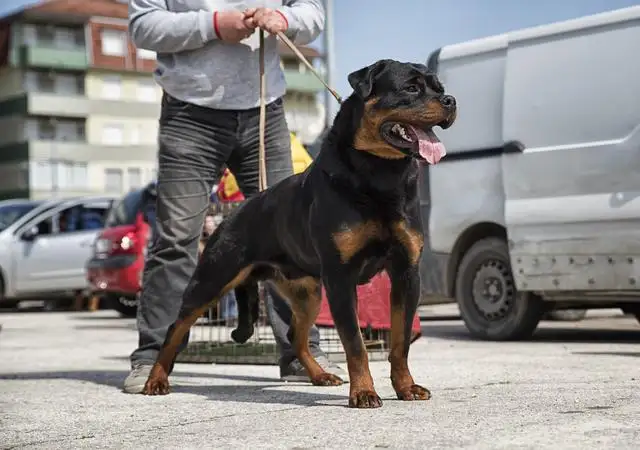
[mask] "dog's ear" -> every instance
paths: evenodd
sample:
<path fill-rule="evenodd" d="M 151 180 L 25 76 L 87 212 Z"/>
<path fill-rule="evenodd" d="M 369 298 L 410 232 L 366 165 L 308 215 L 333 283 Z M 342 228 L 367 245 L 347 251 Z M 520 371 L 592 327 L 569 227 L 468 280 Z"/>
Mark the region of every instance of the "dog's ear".
<path fill-rule="evenodd" d="M 368 98 L 372 93 L 375 80 L 387 65 L 387 60 L 380 60 L 373 64 L 353 72 L 348 75 L 348 81 L 356 94 L 363 99 Z"/>

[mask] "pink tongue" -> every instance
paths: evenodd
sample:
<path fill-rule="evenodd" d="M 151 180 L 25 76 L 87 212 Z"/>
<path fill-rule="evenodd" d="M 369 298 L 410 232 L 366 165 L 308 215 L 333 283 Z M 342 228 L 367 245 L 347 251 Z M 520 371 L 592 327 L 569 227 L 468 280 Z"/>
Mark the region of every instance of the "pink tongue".
<path fill-rule="evenodd" d="M 415 127 L 411 127 L 418 139 L 419 151 L 420 155 L 430 164 L 436 164 L 446 153 L 445 147 L 437 138 L 433 133 L 428 133 Z"/>

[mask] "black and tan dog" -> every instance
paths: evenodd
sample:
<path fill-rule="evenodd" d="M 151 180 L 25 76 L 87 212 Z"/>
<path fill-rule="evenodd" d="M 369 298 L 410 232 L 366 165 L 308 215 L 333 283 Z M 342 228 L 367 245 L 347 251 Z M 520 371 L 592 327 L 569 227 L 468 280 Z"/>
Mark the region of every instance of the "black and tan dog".
<path fill-rule="evenodd" d="M 217 228 L 205 247 L 202 258 L 184 294 L 179 318 L 170 328 L 162 349 L 142 392 L 149 395 L 167 394 L 169 390 L 168 376 L 172 371 L 176 355 L 184 346 L 184 339 L 197 318 L 215 301 L 231 289 L 235 289 L 240 323 L 231 335 L 236 342 L 245 342 L 253 333 L 258 313 L 258 280 L 270 280 L 291 304 L 294 315 L 291 338 L 297 355 L 315 385 L 341 385 L 342 379 L 324 371 L 311 355 L 308 345 L 308 333 L 319 312 L 321 300 L 321 284 L 325 289 L 333 318 L 347 356 L 350 385 L 349 406 L 361 408 L 381 407 L 381 400 L 375 391 L 356 314 L 356 285 L 365 283 L 382 270 L 386 270 L 391 280 L 391 380 L 399 400 L 428 400 L 431 392 L 414 382 L 407 363 L 412 323 L 419 299 L 420 283 L 418 266 L 423 246 L 423 235 L 418 196 L 418 174 L 420 162 L 436 163 L 446 153 L 431 129 L 435 126 L 448 129 L 456 118 L 455 98 L 446 94 L 438 78 L 423 65 L 382 60 L 349 75 L 348 80 L 355 91 L 342 105 L 319 155 L 305 172 L 290 177 L 246 201 Z"/>

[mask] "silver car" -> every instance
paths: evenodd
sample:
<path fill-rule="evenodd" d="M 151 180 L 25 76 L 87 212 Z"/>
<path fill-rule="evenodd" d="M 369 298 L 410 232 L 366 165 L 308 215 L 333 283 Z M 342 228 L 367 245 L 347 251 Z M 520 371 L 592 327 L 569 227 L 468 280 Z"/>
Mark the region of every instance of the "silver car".
<path fill-rule="evenodd" d="M 40 300 L 64 296 L 84 291 L 88 288 L 85 272 L 85 265 L 92 252 L 92 245 L 98 232 L 102 229 L 106 213 L 114 199 L 113 197 L 100 196 L 42 201 L 20 200 L 11 200 L 0 202 L 0 303 L 4 306 L 14 304 L 21 300 L 35 299 Z"/>

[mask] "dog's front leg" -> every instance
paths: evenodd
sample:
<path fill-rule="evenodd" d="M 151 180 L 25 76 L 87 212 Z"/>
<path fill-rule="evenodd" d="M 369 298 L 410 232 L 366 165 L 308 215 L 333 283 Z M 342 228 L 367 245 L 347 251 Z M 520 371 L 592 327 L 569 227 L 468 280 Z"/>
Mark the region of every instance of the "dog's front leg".
<path fill-rule="evenodd" d="M 387 269 L 391 282 L 391 339 L 389 360 L 391 365 L 391 378 L 393 387 L 399 400 L 428 400 L 431 394 L 429 390 L 415 383 L 408 366 L 408 354 L 411 341 L 411 335 L 413 320 L 419 302 L 420 286 L 419 268 L 417 263 L 413 263 L 407 256 L 405 251 L 400 250 L 392 253 L 392 257 Z"/>
<path fill-rule="evenodd" d="M 375 390 L 369 367 L 368 356 L 359 327 L 356 309 L 357 305 L 356 284 L 354 279 L 338 269 L 333 273 L 323 275 L 323 282 L 334 322 L 346 354 L 350 383 L 349 406 L 357 408 L 377 408 L 382 406 L 382 402 Z"/>

